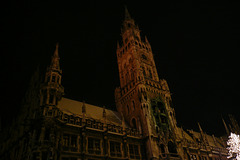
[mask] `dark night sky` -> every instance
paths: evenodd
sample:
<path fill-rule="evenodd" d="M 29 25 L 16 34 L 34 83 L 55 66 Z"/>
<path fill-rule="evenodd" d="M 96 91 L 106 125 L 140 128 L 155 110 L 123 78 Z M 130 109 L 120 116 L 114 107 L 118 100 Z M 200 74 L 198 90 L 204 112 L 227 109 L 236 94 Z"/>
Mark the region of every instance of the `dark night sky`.
<path fill-rule="evenodd" d="M 63 71 L 63 84 L 65 88 L 65 97 L 101 106 L 105 105 L 108 108 L 114 108 L 114 89 L 119 85 L 116 52 L 116 44 L 120 37 L 121 26 L 124 19 L 124 5 L 126 5 L 131 15 L 140 28 L 142 37 L 147 36 L 152 48 L 158 71 L 159 77 L 167 80 L 171 91 L 179 126 L 189 129 L 198 130 L 197 121 L 201 124 L 203 130 L 210 134 L 223 135 L 224 129 L 221 119 L 221 114 L 226 120 L 229 113 L 233 114 L 238 121 L 240 120 L 239 97 L 239 80 L 240 26 L 238 8 L 239 4 L 221 3 L 211 4 L 207 1 L 195 2 L 186 1 L 183 3 L 171 1 L 167 2 L 157 1 L 155 3 L 135 1 L 114 1 L 106 3 L 102 1 L 97 1 L 72 3 L 65 1 L 50 2 L 46 3 L 35 1 L 30 2 L 26 1 L 18 2 L 12 1 L 2 6 L 1 11 L 2 18 L 1 45 L 1 90 L 3 95 L 1 102 L 1 114 L 3 126 L 10 123 L 5 122 L 14 119 L 18 112 L 31 76 L 38 65 L 45 66 L 50 63 L 50 58 L 54 52 L 56 41 L 60 44 L 59 50 L 61 67 Z"/>

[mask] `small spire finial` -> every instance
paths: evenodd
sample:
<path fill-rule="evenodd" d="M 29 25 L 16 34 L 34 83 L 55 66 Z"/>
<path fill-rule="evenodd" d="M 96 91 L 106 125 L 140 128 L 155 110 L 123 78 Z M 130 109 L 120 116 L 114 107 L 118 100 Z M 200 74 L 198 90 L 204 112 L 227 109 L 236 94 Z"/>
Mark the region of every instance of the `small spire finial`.
<path fill-rule="evenodd" d="M 105 106 L 103 106 L 103 118 L 106 118 L 106 113 Z"/>
<path fill-rule="evenodd" d="M 85 101 L 83 101 L 82 109 L 82 113 L 85 114 L 86 114 L 86 110 Z"/>
<path fill-rule="evenodd" d="M 222 120 L 226 131 L 227 135 L 229 135 L 229 130 L 222 116 Z"/>
<path fill-rule="evenodd" d="M 122 127 L 125 128 L 125 121 L 123 113 L 121 111 L 121 115 Z"/>
<path fill-rule="evenodd" d="M 125 7 L 125 20 L 127 20 L 131 19 L 131 17 L 126 6 Z"/>
<path fill-rule="evenodd" d="M 199 122 L 198 121 L 198 125 L 201 132 L 203 132 L 202 128 L 201 127 Z"/>
<path fill-rule="evenodd" d="M 58 57 L 58 53 L 59 43 L 57 41 L 54 54 L 54 57 Z"/>
<path fill-rule="evenodd" d="M 56 69 L 60 69 L 59 60 L 60 59 L 58 53 L 59 43 L 56 43 L 56 47 L 54 53 L 54 55 L 52 57 L 51 67 Z"/>
<path fill-rule="evenodd" d="M 149 43 L 146 35 L 145 37 L 145 42 L 148 43 Z"/>

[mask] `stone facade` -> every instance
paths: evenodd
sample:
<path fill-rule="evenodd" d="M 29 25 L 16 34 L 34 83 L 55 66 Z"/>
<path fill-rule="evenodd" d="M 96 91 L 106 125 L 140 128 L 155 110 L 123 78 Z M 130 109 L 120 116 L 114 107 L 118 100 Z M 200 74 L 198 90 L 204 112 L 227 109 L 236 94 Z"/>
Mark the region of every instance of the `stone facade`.
<path fill-rule="evenodd" d="M 2 132 L 0 154 L 0 159 L 5 160 L 78 160 L 85 159 L 90 160 L 111 159 L 115 160 L 132 159 L 142 159 L 151 160 L 155 159 L 194 160 L 214 160 L 227 159 L 226 139 L 208 135 L 202 130 L 199 123 L 199 132 L 191 130 L 185 130 L 177 126 L 174 107 L 172 105 L 171 94 L 167 82 L 163 79 L 159 79 L 152 52 L 151 46 L 146 38 L 142 40 L 139 29 L 126 9 L 125 17 L 122 30 L 122 43 L 117 45 L 117 59 L 119 71 L 120 85 L 115 91 L 115 97 L 117 112 L 108 109 L 69 99 L 63 97 L 64 93 L 64 89 L 61 84 L 62 76 L 62 71 L 59 64 L 58 45 L 57 45 L 50 65 L 47 70 L 42 84 L 37 71 L 31 81 L 29 92 L 27 92 L 23 109 L 17 120 L 9 129 Z M 229 129 L 239 131 L 238 125 L 236 121 L 234 126 Z M 225 122 L 223 120 L 228 135 L 230 132 Z"/>

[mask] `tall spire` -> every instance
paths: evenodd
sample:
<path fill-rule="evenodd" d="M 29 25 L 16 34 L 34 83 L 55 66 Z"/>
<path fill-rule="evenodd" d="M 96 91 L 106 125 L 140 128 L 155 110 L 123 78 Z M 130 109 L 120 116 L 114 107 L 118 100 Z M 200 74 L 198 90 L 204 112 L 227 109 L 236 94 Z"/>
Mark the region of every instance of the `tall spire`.
<path fill-rule="evenodd" d="M 125 7 L 125 20 L 130 20 L 131 18 L 131 17 L 126 6 Z"/>
<path fill-rule="evenodd" d="M 227 135 L 229 135 L 229 130 L 222 116 L 222 120 L 226 131 Z"/>
<path fill-rule="evenodd" d="M 53 57 L 52 55 L 51 67 L 50 65 L 51 68 L 59 70 L 60 69 L 59 60 L 60 59 L 58 54 L 59 42 L 58 44 L 57 42 L 56 47 Z"/>
<path fill-rule="evenodd" d="M 82 106 L 82 113 L 85 114 L 86 114 L 86 110 L 85 101 L 83 101 Z"/>
<path fill-rule="evenodd" d="M 105 106 L 103 106 L 103 116 L 104 120 L 106 117 L 106 113 Z"/>
<path fill-rule="evenodd" d="M 85 122 L 86 114 L 86 110 L 85 101 L 83 101 L 82 104 L 82 110 L 83 118 L 83 122 Z"/>
<path fill-rule="evenodd" d="M 201 127 L 199 121 L 198 124 L 200 132 L 204 132 L 203 131 Z"/>

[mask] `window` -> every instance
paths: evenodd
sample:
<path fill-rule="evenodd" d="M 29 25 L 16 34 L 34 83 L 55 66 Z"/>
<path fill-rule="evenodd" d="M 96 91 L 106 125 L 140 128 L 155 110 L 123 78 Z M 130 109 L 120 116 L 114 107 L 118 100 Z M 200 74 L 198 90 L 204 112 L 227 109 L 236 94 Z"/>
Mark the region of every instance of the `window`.
<path fill-rule="evenodd" d="M 165 148 L 163 144 L 161 144 L 160 147 L 162 156 L 165 157 Z"/>
<path fill-rule="evenodd" d="M 69 135 L 68 134 L 64 134 L 63 137 L 63 146 L 64 146 L 68 147 L 69 145 Z"/>
<path fill-rule="evenodd" d="M 110 155 L 114 157 L 121 157 L 122 156 L 121 151 L 121 143 L 117 142 L 115 142 L 111 141 L 110 144 Z"/>
<path fill-rule="evenodd" d="M 77 147 L 77 136 L 76 135 L 72 135 L 71 138 L 71 147 Z"/>
<path fill-rule="evenodd" d="M 49 99 L 49 104 L 53 104 L 54 95 L 52 94 L 50 94 Z"/>
<path fill-rule="evenodd" d="M 50 82 L 50 76 L 47 77 L 47 82 Z"/>
<path fill-rule="evenodd" d="M 131 72 L 131 80 L 134 80 L 134 73 L 132 69 Z"/>
<path fill-rule="evenodd" d="M 160 117 L 161 119 L 161 123 L 167 123 L 167 120 L 165 115 L 161 115 Z"/>
<path fill-rule="evenodd" d="M 135 110 L 135 103 L 136 102 L 132 101 L 133 110 Z"/>
<path fill-rule="evenodd" d="M 134 129 L 137 129 L 137 126 L 135 118 L 132 119 L 132 124 Z"/>
<path fill-rule="evenodd" d="M 168 149 L 170 153 L 177 153 L 176 147 L 175 143 L 174 143 L 171 141 L 169 141 L 168 144 Z"/>
<path fill-rule="evenodd" d="M 93 154 L 101 154 L 100 139 L 90 138 L 89 136 L 88 141 L 88 153 Z"/>
<path fill-rule="evenodd" d="M 150 69 L 149 70 L 149 77 L 152 78 L 152 73 Z"/>
<path fill-rule="evenodd" d="M 140 159 L 140 153 L 139 155 L 138 145 L 130 144 L 129 143 L 129 148 L 130 158 L 135 159 Z"/>
<path fill-rule="evenodd" d="M 127 112 L 129 115 L 129 106 L 127 104 Z"/>
<path fill-rule="evenodd" d="M 142 69 L 144 77 L 146 77 L 146 73 L 144 67 L 142 67 Z"/>
<path fill-rule="evenodd" d="M 77 135 L 65 134 L 63 136 L 63 149 L 64 151 L 68 151 L 77 152 L 77 145 L 78 147 L 77 139 Z"/>
<path fill-rule="evenodd" d="M 44 140 L 49 140 L 50 136 L 50 130 L 51 129 L 47 128 L 45 130 Z"/>
<path fill-rule="evenodd" d="M 56 76 L 54 75 L 52 75 L 52 82 L 55 82 L 56 80 Z"/>

